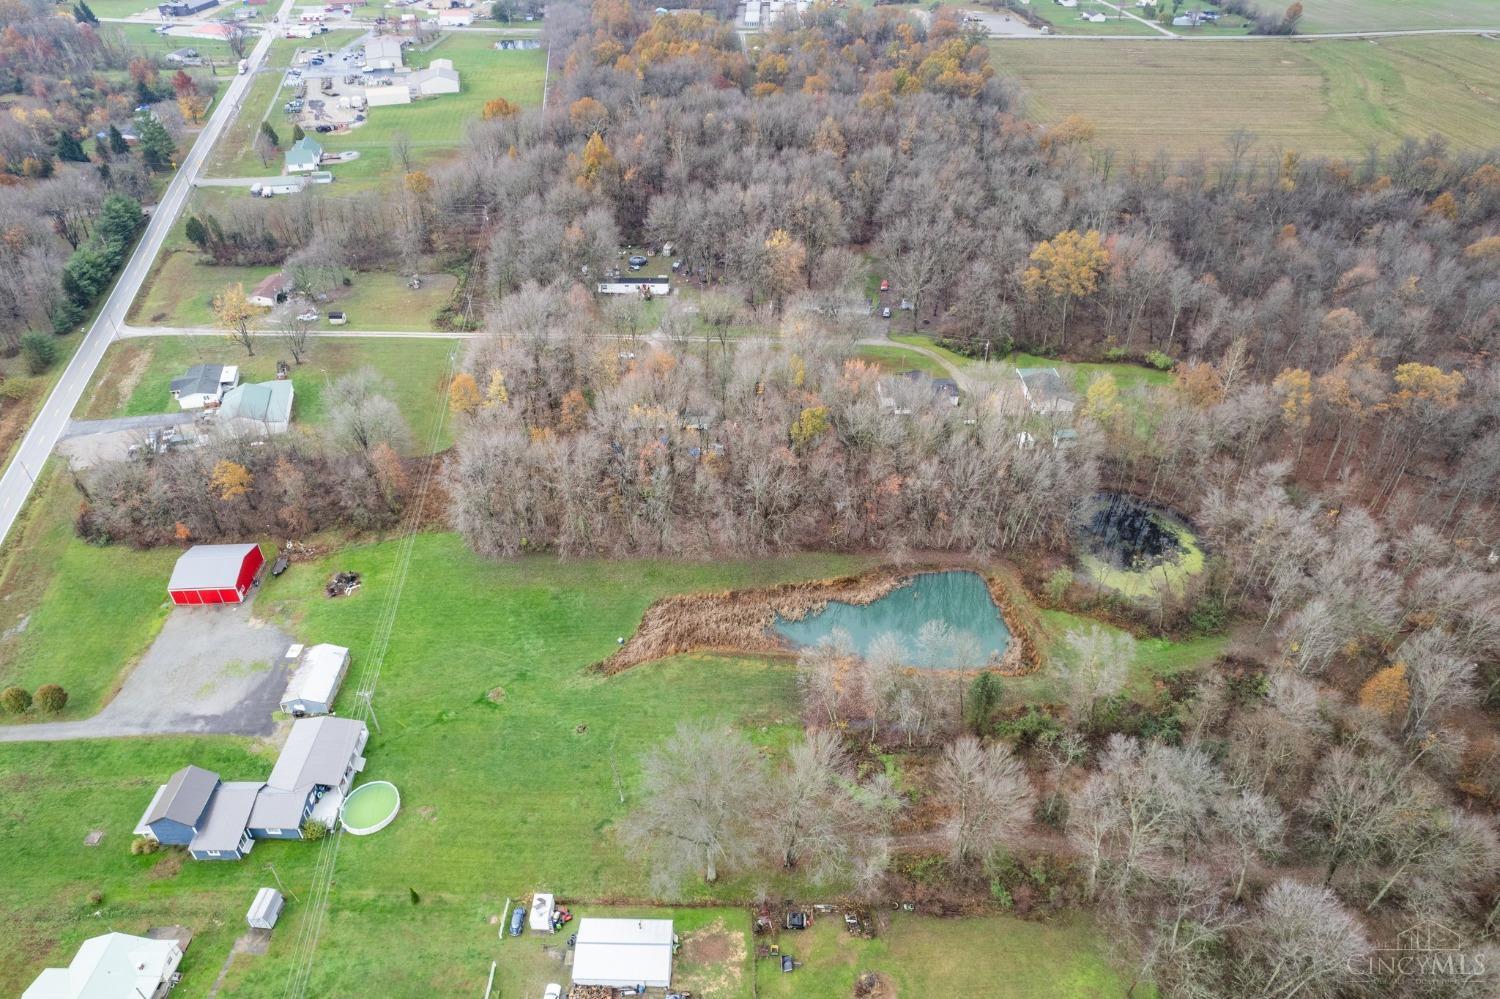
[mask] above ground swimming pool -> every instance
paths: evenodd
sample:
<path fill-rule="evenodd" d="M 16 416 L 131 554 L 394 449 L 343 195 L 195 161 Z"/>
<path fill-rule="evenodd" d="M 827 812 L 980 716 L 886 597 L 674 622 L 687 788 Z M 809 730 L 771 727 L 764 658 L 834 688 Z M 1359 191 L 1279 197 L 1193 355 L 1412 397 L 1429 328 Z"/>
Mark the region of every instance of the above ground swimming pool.
<path fill-rule="evenodd" d="M 368 835 L 384 829 L 395 817 L 400 807 L 399 793 L 394 785 L 386 781 L 375 781 L 358 786 L 348 794 L 340 809 L 340 820 L 345 830 L 354 835 Z"/>
<path fill-rule="evenodd" d="M 792 621 L 778 615 L 774 624 L 775 631 L 797 647 L 811 646 L 839 629 L 849 634 L 854 652 L 863 656 L 877 637 L 889 631 L 900 636 L 907 645 L 909 665 L 926 668 L 978 668 L 998 663 L 1011 643 L 1011 634 L 982 576 L 972 571 L 946 571 L 917 574 L 889 593 L 865 605 L 830 600 L 822 610 Z M 923 626 L 932 621 L 941 622 L 954 632 L 973 637 L 980 661 L 974 662 L 953 662 L 941 654 L 924 654 L 918 647 L 918 636 Z"/>

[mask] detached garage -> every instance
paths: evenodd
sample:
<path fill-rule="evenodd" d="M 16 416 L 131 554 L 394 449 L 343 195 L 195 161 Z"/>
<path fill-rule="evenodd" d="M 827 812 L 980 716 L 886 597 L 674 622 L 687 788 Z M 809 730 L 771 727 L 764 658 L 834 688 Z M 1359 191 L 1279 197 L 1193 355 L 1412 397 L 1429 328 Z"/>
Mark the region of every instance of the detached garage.
<path fill-rule="evenodd" d="M 236 603 L 243 601 L 264 562 L 259 546 L 254 544 L 202 545 L 192 547 L 178 559 L 169 582 L 169 595 L 175 605 L 194 605 Z"/>
<path fill-rule="evenodd" d="M 638 985 L 657 988 L 670 988 L 674 941 L 672 920 L 649 919 L 584 918 L 579 921 L 573 970 L 573 984 L 625 988 Z"/>

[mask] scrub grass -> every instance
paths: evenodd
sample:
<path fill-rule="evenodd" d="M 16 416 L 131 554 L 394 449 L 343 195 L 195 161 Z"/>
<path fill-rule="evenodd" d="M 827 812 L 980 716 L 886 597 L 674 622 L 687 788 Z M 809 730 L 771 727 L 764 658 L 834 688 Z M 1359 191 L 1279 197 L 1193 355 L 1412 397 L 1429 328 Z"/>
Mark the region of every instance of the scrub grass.
<path fill-rule="evenodd" d="M 1093 581 L 1133 599 L 1148 597 L 1159 592 L 1163 586 L 1179 596 L 1184 590 L 1188 578 L 1201 572 L 1204 567 L 1205 556 L 1194 534 L 1185 526 L 1166 517 L 1153 515 L 1158 524 L 1173 535 L 1181 549 L 1181 555 L 1174 560 L 1149 569 L 1131 570 L 1117 568 L 1088 553 L 1081 554 L 1080 560 L 1085 572 Z"/>
<path fill-rule="evenodd" d="M 1423 138 L 1435 132 L 1446 137 L 1456 150 L 1478 151 L 1500 143 L 1500 118 L 1494 111 L 1493 95 L 1500 91 L 1500 41 L 1478 37 L 1436 36 L 1307 42 L 1273 40 L 1201 45 L 1122 41 L 1055 40 L 1044 43 L 992 42 L 991 55 L 997 70 L 1017 78 L 1030 95 L 1029 116 L 1047 124 L 1076 113 L 1096 125 L 1096 145 L 1113 147 L 1128 155 L 1151 157 L 1160 149 L 1173 157 L 1227 158 L 1226 140 L 1238 129 L 1256 134 L 1263 154 L 1286 148 L 1307 155 L 1361 156 L 1372 142 L 1388 149 L 1407 136 Z M 1142 94 L 1171 95 L 1167 100 L 1141 100 Z"/>
<path fill-rule="evenodd" d="M 856 358 L 874 364 L 884 371 L 891 373 L 899 373 L 912 370 L 918 370 L 936 378 L 948 378 L 948 372 L 940 363 L 925 354 L 895 346 L 866 345 L 859 347 Z"/>
<path fill-rule="evenodd" d="M 319 338 L 311 340 L 309 354 L 302 366 L 294 365 L 291 376 L 295 389 L 293 427 L 316 428 L 326 415 L 325 388 L 338 376 L 368 366 L 385 378 L 388 393 L 410 425 L 414 447 L 424 448 L 431 439 L 433 425 L 446 405 L 446 378 L 455 341 L 447 340 L 352 338 L 346 339 Z M 170 382 L 195 363 L 239 365 L 242 383 L 274 379 L 277 357 L 289 358 L 272 337 L 259 345 L 255 357 L 246 357 L 243 349 L 222 339 L 201 336 L 136 338 L 113 344 L 106 353 L 101 369 L 81 402 L 75 418 L 96 419 L 170 412 L 178 406 L 170 397 Z M 452 444 L 451 425 L 439 440 L 440 451 Z M 121 397 L 122 382 L 130 391 Z"/>

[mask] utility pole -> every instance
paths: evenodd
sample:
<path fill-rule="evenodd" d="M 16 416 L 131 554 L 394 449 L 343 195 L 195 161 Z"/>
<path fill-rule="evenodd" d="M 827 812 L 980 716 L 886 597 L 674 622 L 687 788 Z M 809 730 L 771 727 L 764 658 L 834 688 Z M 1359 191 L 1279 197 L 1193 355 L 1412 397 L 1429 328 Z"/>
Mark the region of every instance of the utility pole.
<path fill-rule="evenodd" d="M 274 866 L 270 861 L 265 864 L 266 869 L 271 873 L 283 895 L 291 897 L 294 902 L 300 902 L 296 895 L 286 888 Z"/>
<path fill-rule="evenodd" d="M 371 720 L 378 735 L 381 731 L 379 723 L 374 711 L 372 702 L 373 690 L 367 688 L 358 691 L 356 696 L 360 698 L 365 702 L 370 720 Z"/>

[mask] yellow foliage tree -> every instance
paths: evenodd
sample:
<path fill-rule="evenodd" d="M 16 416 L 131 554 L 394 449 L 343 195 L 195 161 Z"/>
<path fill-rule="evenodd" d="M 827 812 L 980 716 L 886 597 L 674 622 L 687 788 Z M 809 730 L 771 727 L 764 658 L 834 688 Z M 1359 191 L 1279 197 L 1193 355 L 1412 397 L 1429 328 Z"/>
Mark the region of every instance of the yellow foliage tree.
<path fill-rule="evenodd" d="M 482 402 L 476 380 L 467 372 L 460 372 L 451 380 L 449 394 L 450 409 L 454 414 L 469 415 L 479 409 Z"/>
<path fill-rule="evenodd" d="M 1437 196 L 1430 204 L 1427 209 L 1429 213 L 1450 221 L 1457 220 L 1459 213 L 1459 206 L 1456 200 L 1450 192 L 1445 191 Z"/>
<path fill-rule="evenodd" d="M 803 243 L 783 229 L 775 229 L 764 243 L 767 253 L 769 277 L 768 284 L 775 310 L 778 314 L 782 311 L 786 298 L 802 285 L 807 259 L 807 250 Z"/>
<path fill-rule="evenodd" d="M 1124 411 L 1119 399 L 1118 386 L 1113 374 L 1106 372 L 1098 375 L 1089 385 L 1086 391 L 1083 409 L 1084 415 L 1106 428 L 1113 428 Z"/>
<path fill-rule="evenodd" d="M 519 114 L 521 110 L 520 106 L 502 97 L 497 97 L 486 102 L 482 107 L 481 116 L 484 120 L 491 120 L 499 118 L 510 118 Z"/>
<path fill-rule="evenodd" d="M 565 394 L 561 402 L 558 427 L 564 433 L 576 433 L 584 428 L 588 419 L 589 407 L 586 398 L 581 390 L 574 388 Z"/>
<path fill-rule="evenodd" d="M 825 405 L 803 408 L 789 431 L 793 445 L 800 450 L 804 449 L 830 428 L 829 411 Z"/>
<path fill-rule="evenodd" d="M 1284 424 L 1300 433 L 1307 429 L 1310 421 L 1312 397 L 1312 382 L 1310 373 L 1303 368 L 1284 369 L 1273 381 L 1273 388 L 1281 398 L 1281 415 Z"/>
<path fill-rule="evenodd" d="M 228 501 L 247 495 L 253 483 L 253 476 L 245 466 L 226 459 L 221 459 L 213 467 L 210 478 L 210 484 L 221 500 Z"/>
<path fill-rule="evenodd" d="M 1361 687 L 1358 699 L 1360 706 L 1374 712 L 1389 721 L 1396 721 L 1405 714 L 1410 696 L 1405 663 L 1398 662 L 1379 671 Z"/>
<path fill-rule="evenodd" d="M 1500 235 L 1482 238 L 1467 246 L 1464 251 L 1464 256 L 1470 260 L 1487 261 L 1500 261 Z"/>
<path fill-rule="evenodd" d="M 1214 365 L 1198 360 L 1177 365 L 1173 372 L 1176 388 L 1180 396 L 1194 406 L 1200 408 L 1208 408 L 1222 401 L 1225 395 L 1225 390 L 1222 376 Z"/>
<path fill-rule="evenodd" d="M 212 307 L 218 325 L 225 329 L 229 340 L 244 347 L 248 356 L 254 356 L 253 335 L 250 329 L 250 321 L 259 310 L 249 303 L 242 283 L 235 283 L 224 287 L 212 301 Z"/>
<path fill-rule="evenodd" d="M 509 399 L 505 376 L 502 371 L 496 369 L 491 371 L 490 381 L 486 393 L 485 406 L 490 407 L 507 405 Z"/>
<path fill-rule="evenodd" d="M 1109 250 L 1104 246 L 1099 232 L 1092 229 L 1082 234 L 1075 230 L 1064 230 L 1050 240 L 1042 240 L 1030 254 L 1031 264 L 1022 275 L 1023 286 L 1028 292 L 1045 294 L 1059 303 L 1062 311 L 1061 322 L 1063 340 L 1065 344 L 1069 305 L 1074 298 L 1087 296 L 1097 290 L 1099 277 L 1110 260 Z"/>
<path fill-rule="evenodd" d="M 580 185 L 596 191 L 616 170 L 616 161 L 614 155 L 600 133 L 596 131 L 590 136 L 578 161 L 575 176 Z"/>
<path fill-rule="evenodd" d="M 1430 403 L 1444 409 L 1455 407 L 1465 383 L 1464 375 L 1457 370 L 1447 373 L 1434 366 L 1413 362 L 1400 364 L 1395 370 L 1394 377 L 1397 391 L 1392 399 L 1398 408 L 1407 409 L 1419 402 Z"/>
<path fill-rule="evenodd" d="M 569 117 L 576 128 L 596 134 L 602 133 L 608 124 L 609 116 L 608 109 L 599 101 L 591 97 L 585 96 L 572 103 L 569 108 Z"/>

